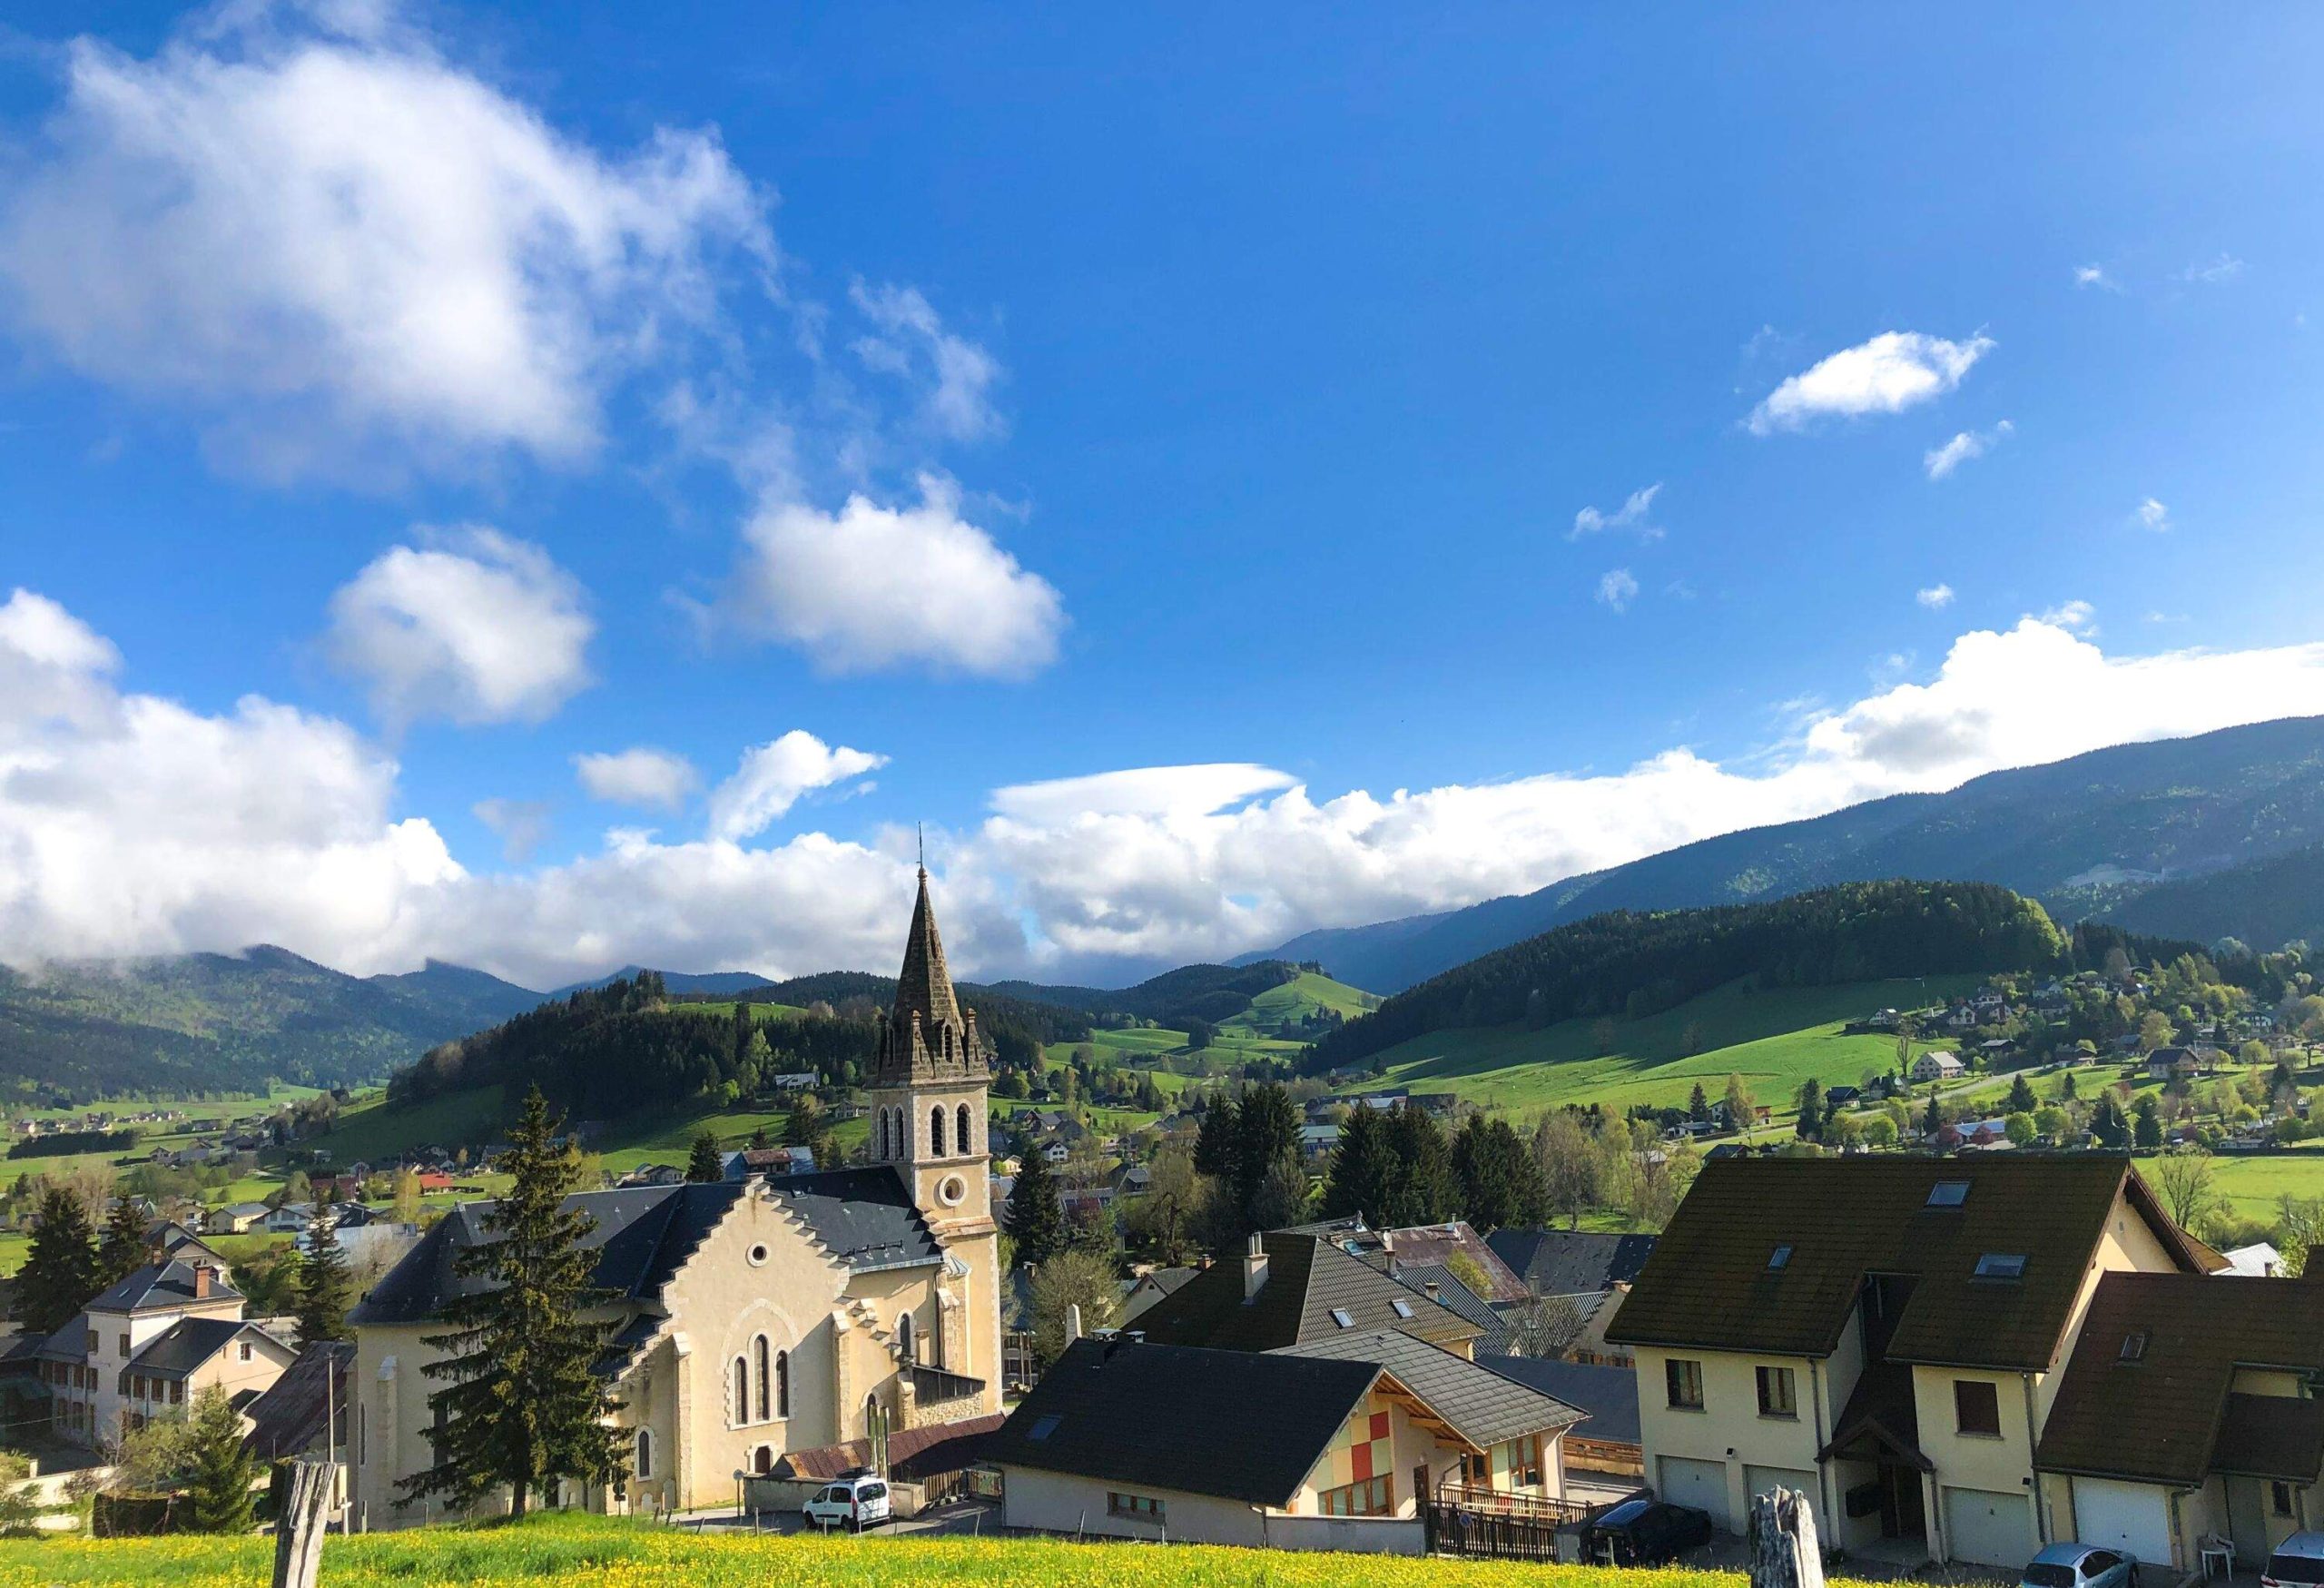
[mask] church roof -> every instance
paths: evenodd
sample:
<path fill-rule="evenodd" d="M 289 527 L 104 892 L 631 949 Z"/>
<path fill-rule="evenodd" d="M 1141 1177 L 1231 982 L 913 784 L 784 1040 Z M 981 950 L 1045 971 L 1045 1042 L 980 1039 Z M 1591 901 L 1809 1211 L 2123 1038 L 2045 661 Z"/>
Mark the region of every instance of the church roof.
<path fill-rule="evenodd" d="M 923 867 L 919 873 L 918 893 L 899 981 L 894 1018 L 900 1029 L 909 1030 L 911 1015 L 919 1015 L 923 1031 L 932 1032 L 939 1025 L 959 1022 L 962 1016 L 946 964 L 941 942 L 933 913 L 927 873 Z"/>

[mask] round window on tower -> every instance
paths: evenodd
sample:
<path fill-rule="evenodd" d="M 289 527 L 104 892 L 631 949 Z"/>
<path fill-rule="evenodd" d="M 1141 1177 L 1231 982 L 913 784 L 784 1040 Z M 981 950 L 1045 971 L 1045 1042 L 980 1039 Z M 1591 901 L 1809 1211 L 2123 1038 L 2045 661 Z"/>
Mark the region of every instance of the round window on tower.
<path fill-rule="evenodd" d="M 763 1266 L 767 1262 L 770 1254 L 767 1246 L 758 1243 L 748 1249 L 747 1258 L 752 1266 Z"/>
<path fill-rule="evenodd" d="M 958 1206 L 965 1197 L 967 1189 L 964 1179 L 956 1174 L 945 1177 L 937 1189 L 938 1198 L 948 1207 Z"/>

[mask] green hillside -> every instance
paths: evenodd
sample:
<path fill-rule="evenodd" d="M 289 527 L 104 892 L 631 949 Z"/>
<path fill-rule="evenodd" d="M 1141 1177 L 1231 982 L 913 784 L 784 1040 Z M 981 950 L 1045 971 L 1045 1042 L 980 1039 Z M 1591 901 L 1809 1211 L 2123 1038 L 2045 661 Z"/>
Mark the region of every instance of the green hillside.
<path fill-rule="evenodd" d="M 1233 1028 L 1261 1036 L 1300 1036 L 1302 1025 L 1324 1011 L 1350 1021 L 1380 1006 L 1381 998 L 1313 971 L 1302 971 L 1292 980 L 1269 988 L 1253 996 L 1246 1011 L 1216 1024 L 1222 1031 Z"/>
<path fill-rule="evenodd" d="M 1781 1113 L 1803 1080 L 1855 1084 L 1866 1070 L 1892 1068 L 1895 1039 L 1876 1034 L 1845 1035 L 1842 1027 L 1881 1007 L 1918 1007 L 1973 989 L 1980 976 L 1957 975 L 1751 991 L 1748 979 L 1736 981 L 1665 1011 L 1600 1031 L 1598 1019 L 1572 1019 L 1533 1030 L 1521 1023 L 1437 1031 L 1393 1046 L 1366 1062 L 1380 1072 L 1340 1086 L 1349 1093 L 1393 1086 L 1455 1093 L 1483 1107 L 1523 1116 L 1567 1104 L 1684 1106 L 1698 1081 L 1716 1100 L 1728 1073 L 1741 1074 L 1758 1100 Z"/>

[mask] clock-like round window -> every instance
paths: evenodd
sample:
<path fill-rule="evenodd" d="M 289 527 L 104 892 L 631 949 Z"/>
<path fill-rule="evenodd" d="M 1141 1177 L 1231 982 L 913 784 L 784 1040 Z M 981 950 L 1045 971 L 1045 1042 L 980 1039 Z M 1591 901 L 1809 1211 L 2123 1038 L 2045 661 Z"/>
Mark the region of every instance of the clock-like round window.
<path fill-rule="evenodd" d="M 936 1191 L 940 1200 L 948 1207 L 958 1206 L 966 1195 L 966 1184 L 963 1179 L 957 1175 L 947 1176 L 940 1184 Z"/>
<path fill-rule="evenodd" d="M 767 1262 L 770 1254 L 767 1247 L 763 1244 L 752 1246 L 747 1254 L 747 1258 L 752 1266 L 763 1266 Z"/>

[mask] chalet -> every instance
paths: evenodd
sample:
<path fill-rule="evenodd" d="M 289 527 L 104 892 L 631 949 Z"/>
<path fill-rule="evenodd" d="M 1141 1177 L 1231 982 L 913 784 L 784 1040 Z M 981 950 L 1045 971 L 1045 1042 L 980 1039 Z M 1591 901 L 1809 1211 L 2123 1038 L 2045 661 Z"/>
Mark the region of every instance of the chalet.
<path fill-rule="evenodd" d="M 2166 1046 L 2154 1049 L 2146 1056 L 2145 1073 L 2150 1080 L 2170 1080 L 2192 1079 L 2201 1073 L 2202 1066 L 2196 1051 L 2182 1046 Z"/>
<path fill-rule="evenodd" d="M 1965 1074 L 1967 1067 L 1957 1054 L 1953 1052 L 1932 1050 L 1916 1056 L 1909 1071 L 1911 1080 L 1916 1083 L 1936 1082 L 1955 1080 Z"/>
<path fill-rule="evenodd" d="M 263 1202 L 244 1202 L 229 1205 L 215 1210 L 208 1217 L 209 1233 L 225 1235 L 244 1234 L 267 1218 L 271 1211 Z"/>

